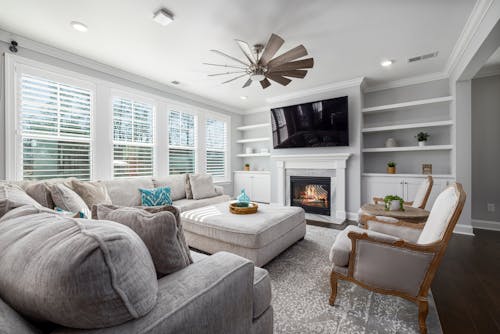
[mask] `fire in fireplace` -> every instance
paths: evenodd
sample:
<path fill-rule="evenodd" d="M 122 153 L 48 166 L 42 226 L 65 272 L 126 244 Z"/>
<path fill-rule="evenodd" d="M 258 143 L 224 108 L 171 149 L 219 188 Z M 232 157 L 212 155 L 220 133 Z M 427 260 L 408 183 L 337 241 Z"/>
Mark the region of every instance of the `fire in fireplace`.
<path fill-rule="evenodd" d="M 329 216 L 331 208 L 330 197 L 331 192 L 330 185 L 330 177 L 313 177 L 291 176 L 290 179 L 290 196 L 291 194 L 290 202 L 292 206 L 298 206 L 304 208 L 305 212 L 320 214 Z"/>

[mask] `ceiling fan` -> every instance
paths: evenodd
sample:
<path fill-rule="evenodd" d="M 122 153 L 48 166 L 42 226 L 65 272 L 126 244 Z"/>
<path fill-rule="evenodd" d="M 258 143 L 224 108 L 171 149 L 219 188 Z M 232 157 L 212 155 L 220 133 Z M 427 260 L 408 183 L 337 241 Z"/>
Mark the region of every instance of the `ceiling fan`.
<path fill-rule="evenodd" d="M 298 46 L 274 58 L 273 58 L 284 42 L 283 38 L 273 33 L 265 46 L 261 44 L 255 44 L 252 50 L 248 43 L 236 39 L 237 44 L 245 56 L 247 61 L 243 61 L 218 50 L 209 50 L 215 53 L 225 57 L 238 64 L 230 65 L 224 64 L 202 63 L 206 65 L 231 69 L 227 72 L 212 74 L 208 76 L 221 76 L 234 74 L 236 76 L 222 83 L 225 84 L 244 77 L 248 77 L 242 88 L 250 86 L 253 81 L 259 81 L 263 89 L 268 88 L 271 84 L 270 80 L 285 86 L 291 82 L 290 78 L 304 78 L 307 73 L 307 68 L 312 68 L 314 64 L 313 58 L 299 59 L 309 54 L 303 45 Z"/>

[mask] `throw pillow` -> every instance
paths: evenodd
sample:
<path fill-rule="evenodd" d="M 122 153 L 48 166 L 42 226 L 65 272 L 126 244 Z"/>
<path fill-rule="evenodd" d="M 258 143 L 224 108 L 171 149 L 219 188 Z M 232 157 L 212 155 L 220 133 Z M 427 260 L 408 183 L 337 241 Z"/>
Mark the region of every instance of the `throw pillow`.
<path fill-rule="evenodd" d="M 171 206 L 167 206 L 152 208 L 143 208 L 121 207 L 106 205 L 98 205 L 96 208 L 98 220 L 111 220 L 125 225 L 131 228 L 144 242 L 150 253 L 157 272 L 159 277 L 175 272 L 193 263 L 187 243 L 185 239 L 181 221 L 178 210 Z"/>
<path fill-rule="evenodd" d="M 59 183 L 61 184 L 54 184 L 51 188 L 51 193 L 55 206 L 60 208 L 65 211 L 76 212 L 83 212 L 86 217 L 90 217 L 90 211 L 88 207 L 81 197 L 74 191 L 69 188 L 63 184 Z"/>
<path fill-rule="evenodd" d="M 179 174 L 177 175 L 171 175 L 161 178 L 154 178 L 153 183 L 155 188 L 162 187 L 170 187 L 171 191 L 171 196 L 170 196 L 173 201 L 186 198 L 186 190 L 185 186 L 186 180 L 186 174 Z"/>
<path fill-rule="evenodd" d="M 171 205 L 172 201 L 170 197 L 170 187 L 159 187 L 161 188 L 146 189 L 138 188 L 141 193 L 141 204 L 144 206 L 156 206 Z"/>
<path fill-rule="evenodd" d="M 54 203 L 51 194 L 50 188 L 48 184 L 43 181 L 35 182 L 27 185 L 25 188 L 26 193 L 40 204 L 43 206 L 51 209 L 54 208 Z"/>
<path fill-rule="evenodd" d="M 14 215 L 0 224 L 0 294 L 3 300 L 22 315 L 43 322 L 50 322 L 67 327 L 83 329 L 94 329 L 115 326 L 146 315 L 156 304 L 158 289 L 158 283 L 152 259 L 144 243 L 130 228 L 116 222 L 68 218 L 42 208 L 36 214 L 36 208 L 25 206 L 14 210 L 24 212 L 28 215 Z"/>
<path fill-rule="evenodd" d="M 185 181 L 185 185 L 186 199 L 193 199 L 193 195 L 191 187 L 190 179 L 190 175 L 192 174 L 186 174 Z"/>
<path fill-rule="evenodd" d="M 1 217 L 8 212 L 13 209 L 25 205 L 30 205 L 40 206 L 39 203 L 32 198 L 20 187 L 13 184 L 5 183 L 0 185 L 0 217 Z"/>
<path fill-rule="evenodd" d="M 217 196 L 213 182 L 212 176 L 208 174 L 191 174 L 189 178 L 190 180 L 191 188 L 193 196 L 193 199 L 199 199 L 208 198 L 212 197 Z"/>
<path fill-rule="evenodd" d="M 90 209 L 93 205 L 102 204 L 112 204 L 111 200 L 108 193 L 105 185 L 101 182 L 86 182 L 75 179 L 71 181 L 72 188 L 83 200 Z"/>

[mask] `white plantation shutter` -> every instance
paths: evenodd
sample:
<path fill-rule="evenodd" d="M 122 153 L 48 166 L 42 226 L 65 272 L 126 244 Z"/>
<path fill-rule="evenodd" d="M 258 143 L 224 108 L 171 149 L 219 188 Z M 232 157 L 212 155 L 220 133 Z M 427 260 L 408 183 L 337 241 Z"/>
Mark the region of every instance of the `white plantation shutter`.
<path fill-rule="evenodd" d="M 114 178 L 148 176 L 153 176 L 153 171 L 154 143 L 153 136 L 154 122 L 153 105 L 119 97 L 114 97 L 112 103 L 113 107 L 113 123 L 114 139 L 113 143 L 114 155 Z"/>
<path fill-rule="evenodd" d="M 93 92 L 90 90 L 44 78 L 40 76 L 33 76 L 26 73 L 21 73 L 18 82 L 18 106 L 20 130 L 22 150 L 22 175 L 25 180 L 37 180 L 58 177 L 74 177 L 88 181 L 91 177 L 91 124 L 92 100 Z"/>
<path fill-rule="evenodd" d="M 227 127 L 226 122 L 214 119 L 207 118 L 206 123 L 206 172 L 216 178 L 225 178 L 226 174 L 227 136 Z"/>
<path fill-rule="evenodd" d="M 194 115 L 177 111 L 170 111 L 169 116 L 169 174 L 195 173 L 196 168 L 196 120 Z"/>

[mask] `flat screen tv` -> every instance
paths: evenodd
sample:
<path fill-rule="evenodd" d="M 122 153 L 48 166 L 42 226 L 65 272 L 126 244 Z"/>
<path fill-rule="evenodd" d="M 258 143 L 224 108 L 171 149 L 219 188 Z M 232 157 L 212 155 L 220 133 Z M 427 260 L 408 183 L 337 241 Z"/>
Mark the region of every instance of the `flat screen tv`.
<path fill-rule="evenodd" d="M 273 145 L 275 149 L 299 147 L 316 147 L 339 146 L 349 146 L 348 119 L 348 96 L 337 98 L 271 109 L 271 118 L 273 138 Z"/>

